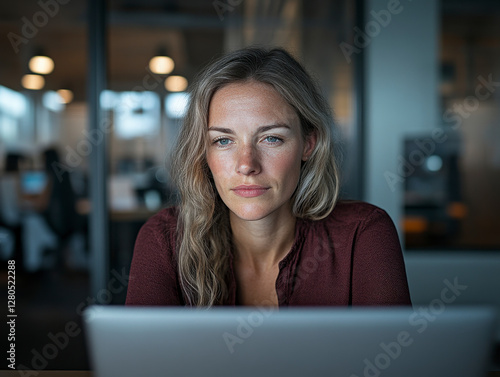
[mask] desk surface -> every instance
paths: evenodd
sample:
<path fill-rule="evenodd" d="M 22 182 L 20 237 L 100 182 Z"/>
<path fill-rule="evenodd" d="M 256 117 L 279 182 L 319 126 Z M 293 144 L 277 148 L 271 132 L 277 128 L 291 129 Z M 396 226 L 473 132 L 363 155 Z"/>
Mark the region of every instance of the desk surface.
<path fill-rule="evenodd" d="M 38 371 L 38 377 L 93 377 L 93 371 Z M 18 371 L 8 371 L 6 372 L 0 371 L 0 375 L 7 377 L 14 377 L 14 376 L 18 377 L 19 375 Z M 500 377 L 500 371 L 492 371 L 488 373 L 488 377 Z"/>

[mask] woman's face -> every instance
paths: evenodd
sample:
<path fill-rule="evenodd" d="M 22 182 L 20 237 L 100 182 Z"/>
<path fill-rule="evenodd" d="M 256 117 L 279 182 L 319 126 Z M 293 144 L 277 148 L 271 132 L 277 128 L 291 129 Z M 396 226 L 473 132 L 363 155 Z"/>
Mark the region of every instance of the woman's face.
<path fill-rule="evenodd" d="M 291 205 L 290 200 L 297 186 L 300 173 L 301 161 L 306 160 L 312 152 L 316 141 L 313 135 L 304 140 L 299 119 L 293 108 L 269 85 L 252 81 L 230 84 L 220 89 L 214 94 L 209 107 L 207 161 L 220 197 L 234 215 L 244 220 L 259 220 L 272 214 L 291 215 Z"/>

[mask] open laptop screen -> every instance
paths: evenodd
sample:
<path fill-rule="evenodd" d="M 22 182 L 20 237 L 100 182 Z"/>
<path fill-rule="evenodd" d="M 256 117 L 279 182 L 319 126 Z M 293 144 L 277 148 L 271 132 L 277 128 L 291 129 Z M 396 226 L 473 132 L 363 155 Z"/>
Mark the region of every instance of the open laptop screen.
<path fill-rule="evenodd" d="M 92 307 L 84 313 L 92 365 L 98 377 L 135 377 L 139 375 L 240 377 L 271 376 L 302 377 L 306 376 L 375 377 L 459 376 L 472 377 L 483 375 L 488 370 L 491 353 L 494 313 L 486 309 L 476 308 L 447 308 L 441 313 L 413 311 L 407 308 L 319 308 L 315 309 L 219 308 L 200 310 L 181 308 L 113 307 Z"/>

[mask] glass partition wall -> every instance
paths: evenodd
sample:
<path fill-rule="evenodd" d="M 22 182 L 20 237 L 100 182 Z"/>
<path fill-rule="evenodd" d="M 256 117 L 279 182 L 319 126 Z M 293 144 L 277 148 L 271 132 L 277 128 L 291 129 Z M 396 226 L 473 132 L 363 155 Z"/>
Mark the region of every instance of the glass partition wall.
<path fill-rule="evenodd" d="M 9 300 L 9 311 L 16 323 L 15 332 L 16 368 L 26 369 L 83 368 L 87 366 L 84 344 L 81 336 L 80 311 L 89 294 L 88 267 L 89 263 L 87 218 L 91 206 L 88 194 L 88 152 L 85 145 L 88 111 L 86 97 L 87 59 L 87 32 L 86 1 L 45 1 L 35 2 L 20 1 L 15 3 L 2 2 L 0 6 L 0 153 L 0 245 L 2 292 L 14 293 Z M 15 281 L 7 278 L 8 271 L 15 271 Z M 55 337 L 69 340 L 63 343 L 54 342 Z"/>
<path fill-rule="evenodd" d="M 352 42 L 357 10 L 353 2 L 342 0 L 332 2 L 292 0 L 273 1 L 251 0 L 227 2 L 197 0 L 181 1 L 110 0 L 105 2 L 56 0 L 52 1 L 5 3 L 0 6 L 0 45 L 0 255 L 2 259 L 2 287 L 7 288 L 7 266 L 16 265 L 16 366 L 22 369 L 88 369 L 81 318 L 82 310 L 90 304 L 124 304 L 128 274 L 135 238 L 143 223 L 160 209 L 176 203 L 176 194 L 168 173 L 169 154 L 175 142 L 189 97 L 186 90 L 198 71 L 216 56 L 248 45 L 283 46 L 298 58 L 317 79 L 334 112 L 338 126 L 338 141 L 344 149 L 344 197 L 360 198 L 359 162 L 360 140 L 355 72 L 359 55 L 347 56 L 343 44 Z M 98 95 L 97 110 L 92 99 L 96 86 L 89 74 L 106 70 L 107 79 Z M 95 182 L 102 167 L 107 173 L 99 198 L 106 197 L 106 208 L 100 208 L 95 199 Z M 102 4 L 107 27 L 104 32 L 93 30 L 100 22 L 91 5 Z M 96 228 L 92 220 L 97 210 L 104 210 L 104 220 L 110 230 Z M 105 153 L 96 160 L 96 150 L 105 145 Z M 101 44 L 105 46 L 103 56 L 95 56 Z M 91 128 L 97 114 L 100 129 Z M 96 275 L 99 284 L 91 283 Z M 103 249 L 96 253 L 95 244 Z"/>

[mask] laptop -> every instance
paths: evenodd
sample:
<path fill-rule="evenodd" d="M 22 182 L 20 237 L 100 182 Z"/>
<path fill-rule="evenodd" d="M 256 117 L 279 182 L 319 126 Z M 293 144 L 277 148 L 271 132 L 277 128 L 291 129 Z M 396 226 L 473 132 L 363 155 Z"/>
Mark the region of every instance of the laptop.
<path fill-rule="evenodd" d="M 84 319 L 91 364 L 96 377 L 174 376 L 259 377 L 274 376 L 301 377 L 308 376 L 375 377 L 452 376 L 475 377 L 484 375 L 490 366 L 492 352 L 494 312 L 486 308 L 421 308 L 417 310 L 398 308 L 292 308 L 287 309 L 255 308 L 215 308 L 207 310 L 185 308 L 94 306 L 86 309 Z"/>

